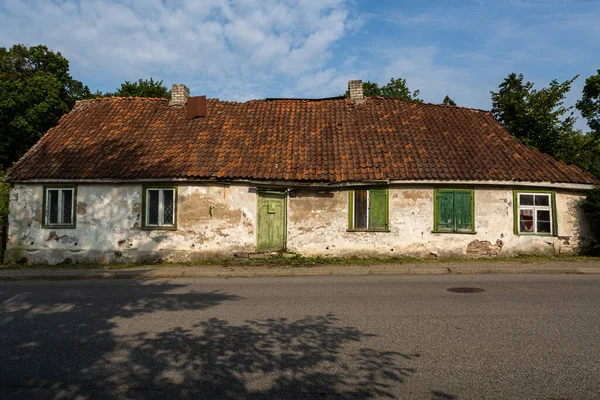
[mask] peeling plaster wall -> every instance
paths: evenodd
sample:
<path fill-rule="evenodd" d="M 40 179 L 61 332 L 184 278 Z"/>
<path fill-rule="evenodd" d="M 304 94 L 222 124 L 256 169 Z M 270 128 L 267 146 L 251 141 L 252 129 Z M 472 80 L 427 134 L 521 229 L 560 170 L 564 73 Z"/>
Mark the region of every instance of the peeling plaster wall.
<path fill-rule="evenodd" d="M 41 263 L 54 264 L 84 262 L 136 262 L 183 261 L 207 258 L 217 258 L 230 257 L 236 251 L 250 252 L 255 250 L 255 226 L 256 192 L 246 186 L 178 186 L 178 231 L 142 230 L 140 217 L 142 210 L 142 185 L 121 185 L 79 184 L 77 190 L 76 229 L 41 229 L 42 213 L 43 185 L 26 185 L 18 184 L 11 189 L 8 239 L 6 255 L 6 261 L 34 264 Z"/>
<path fill-rule="evenodd" d="M 341 256 L 358 255 L 371 256 L 466 257 L 514 256 L 520 254 L 549 254 L 570 253 L 578 251 L 580 243 L 584 245 L 589 236 L 589 230 L 575 204 L 586 195 L 566 192 L 556 192 L 558 228 L 558 237 L 515 235 L 513 221 L 513 190 L 505 188 L 475 190 L 475 234 L 432 233 L 434 225 L 434 188 L 419 186 L 396 186 L 389 189 L 389 214 L 390 232 L 347 232 L 348 222 L 348 190 L 331 191 L 328 195 L 309 189 L 298 190 L 296 198 L 290 198 L 288 204 L 288 250 L 311 256 Z"/>
<path fill-rule="evenodd" d="M 12 186 L 6 261 L 34 264 L 41 263 L 58 264 L 84 262 L 137 262 L 182 261 L 212 258 L 230 258 L 235 253 L 250 253 L 256 250 L 256 225 L 257 193 L 255 189 L 244 185 L 191 185 L 178 187 L 177 220 L 178 230 L 141 230 L 142 185 L 127 185 L 79 184 L 77 192 L 76 229 L 41 229 L 43 185 L 19 184 Z M 297 197 L 288 198 L 287 250 L 309 256 L 361 256 L 482 257 L 509 256 L 521 254 L 561 254 L 574 252 L 589 239 L 589 231 L 577 207 L 577 203 L 586 194 L 567 191 L 556 191 L 558 237 L 514 236 L 513 215 L 513 190 L 505 188 L 475 189 L 475 216 L 476 234 L 432 233 L 434 223 L 433 204 L 434 187 L 416 186 L 394 186 L 389 189 L 390 232 L 347 232 L 348 218 L 348 190 L 343 189 L 328 191 L 306 188 L 296 189 Z"/>

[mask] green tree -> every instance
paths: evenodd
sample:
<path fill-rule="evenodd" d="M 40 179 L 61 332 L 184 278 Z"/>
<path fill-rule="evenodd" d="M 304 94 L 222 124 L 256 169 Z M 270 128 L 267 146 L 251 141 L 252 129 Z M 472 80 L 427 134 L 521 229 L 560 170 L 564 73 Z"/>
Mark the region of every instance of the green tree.
<path fill-rule="evenodd" d="M 583 133 L 579 130 L 572 130 L 570 134 L 562 135 L 558 143 L 558 153 L 552 156 L 566 163 L 576 165 L 581 169 L 590 173 L 600 179 L 600 142 L 591 135 Z"/>
<path fill-rule="evenodd" d="M 586 198 L 581 202 L 580 206 L 588 221 L 595 239 L 592 244 L 592 251 L 600 256 L 600 186 L 596 186 L 595 188 L 588 192 Z"/>
<path fill-rule="evenodd" d="M 583 95 L 581 100 L 577 102 L 576 107 L 580 111 L 582 116 L 587 119 L 588 125 L 597 139 L 600 139 L 600 68 L 596 74 L 586 79 L 583 91 Z"/>
<path fill-rule="evenodd" d="M 424 101 L 418 98 L 420 92 L 417 90 L 411 92 L 407 85 L 406 80 L 401 78 L 396 79 L 392 77 L 389 83 L 381 87 L 377 84 L 369 81 L 363 82 L 363 92 L 365 97 L 379 96 L 391 98 L 400 98 L 420 102 Z M 349 97 L 349 91 L 346 91 L 344 97 Z"/>
<path fill-rule="evenodd" d="M 18 44 L 9 49 L 0 47 L 0 165 L 6 168 L 21 157 L 47 130 L 56 125 L 61 116 L 69 111 L 77 99 L 91 97 L 89 89 L 69 74 L 69 62 L 58 52 L 53 52 L 43 45 L 29 47 Z"/>
<path fill-rule="evenodd" d="M 365 97 L 380 96 L 381 94 L 381 90 L 378 85 L 379 84 L 368 81 L 363 83 L 363 92 Z"/>
<path fill-rule="evenodd" d="M 537 90 L 533 88 L 534 84 L 528 81 L 524 82 L 523 74 L 510 73 L 500 85 L 498 92 L 491 92 L 492 102 L 492 113 L 499 122 L 514 136 L 524 143 L 532 146 L 559 159 L 563 159 L 562 154 L 572 153 L 576 150 L 565 147 L 571 146 L 572 139 L 577 133 L 574 129 L 574 124 L 576 120 L 573 116 L 572 107 L 564 107 L 564 98 L 577 76 L 562 83 L 553 80 L 548 87 Z"/>
<path fill-rule="evenodd" d="M 391 98 L 400 98 L 420 102 L 424 101 L 418 97 L 420 92 L 419 90 L 415 90 L 412 94 L 408 87 L 405 79 L 399 78 L 397 79 L 391 78 L 390 82 L 381 88 L 381 96 Z"/>
<path fill-rule="evenodd" d="M 117 91 L 113 93 L 106 93 L 102 95 L 105 97 L 111 96 L 124 97 L 139 97 L 162 98 L 170 99 L 170 91 L 163 85 L 163 81 L 155 81 L 151 78 L 147 80 L 140 79 L 136 82 L 125 81 Z"/>
<path fill-rule="evenodd" d="M 1 181 L 5 178 L 5 172 L 0 169 L 0 228 L 6 224 L 8 216 L 9 210 L 9 184 Z M 0 233 L 0 240 L 3 239 Z"/>
<path fill-rule="evenodd" d="M 444 99 L 443 100 L 442 104 L 452 106 L 456 106 L 457 104 L 448 96 L 450 95 L 446 95 Z"/>

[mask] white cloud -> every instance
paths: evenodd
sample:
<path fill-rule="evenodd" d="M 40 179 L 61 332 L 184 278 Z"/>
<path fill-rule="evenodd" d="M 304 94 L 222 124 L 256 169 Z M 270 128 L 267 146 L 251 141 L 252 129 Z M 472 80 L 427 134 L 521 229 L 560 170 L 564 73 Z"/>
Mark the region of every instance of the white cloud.
<path fill-rule="evenodd" d="M 489 97 L 489 89 L 481 86 L 481 82 L 477 82 L 471 72 L 468 67 L 459 67 L 446 65 L 438 59 L 439 51 L 436 47 L 429 46 L 425 47 L 414 47 L 397 48 L 389 53 L 396 56 L 390 60 L 387 65 L 375 79 L 382 84 L 389 82 L 391 78 L 405 78 L 411 91 L 419 89 L 420 93 L 419 97 L 428 102 L 440 103 L 447 94 L 460 105 L 477 108 L 486 108 Z M 491 71 L 486 71 L 486 75 Z"/>
<path fill-rule="evenodd" d="M 70 60 L 73 75 L 95 89 L 113 90 L 123 81 L 151 77 L 164 80 L 165 84 L 186 83 L 194 93 L 234 100 L 267 97 L 328 97 L 344 93 L 349 79 L 363 79 L 385 84 L 393 77 L 404 77 L 412 90 L 419 89 L 425 101 L 440 102 L 447 93 L 460 105 L 481 108 L 490 108 L 490 90 L 494 90 L 509 72 L 521 72 L 538 86 L 545 86 L 553 79 L 566 80 L 581 72 L 580 83 L 599 67 L 595 43 L 600 39 L 600 8 L 588 2 L 567 5 L 561 0 L 512 0 L 508 2 L 481 0 L 458 3 L 446 2 L 414 3 L 398 2 L 387 8 L 376 2 L 368 3 L 369 12 L 358 13 L 356 0 L 7 0 L 0 0 L 0 46 L 10 46 L 15 43 L 44 44 L 63 53 Z M 576 99 L 573 88 L 569 100 Z"/>
<path fill-rule="evenodd" d="M 164 80 L 166 84 L 181 82 L 188 84 L 196 94 L 205 93 L 231 99 L 245 99 L 251 96 L 264 96 L 266 91 L 264 87 L 274 80 L 283 79 L 294 81 L 304 74 L 321 71 L 331 55 L 330 48 L 357 24 L 349 17 L 348 6 L 344 0 L 218 0 L 212 1 L 180 0 L 167 1 L 153 0 L 132 0 L 124 2 L 113 0 L 67 0 L 60 2 L 44 0 L 0 0 L 0 46 L 10 46 L 16 43 L 43 44 L 61 52 L 70 60 L 73 74 L 82 81 L 110 82 L 110 90 L 123 81 L 152 76 Z"/>

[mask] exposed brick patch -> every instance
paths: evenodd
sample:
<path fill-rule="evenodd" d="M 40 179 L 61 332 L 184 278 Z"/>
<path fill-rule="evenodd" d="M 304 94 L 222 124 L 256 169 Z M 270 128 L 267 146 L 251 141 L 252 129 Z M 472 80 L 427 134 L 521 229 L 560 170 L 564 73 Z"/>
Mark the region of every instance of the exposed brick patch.
<path fill-rule="evenodd" d="M 502 251 L 503 243 L 499 238 L 494 246 L 490 241 L 485 241 L 475 240 L 469 243 L 467 247 L 467 256 L 476 258 L 481 257 L 493 257 L 497 256 Z"/>
<path fill-rule="evenodd" d="M 86 213 L 86 209 L 87 205 L 85 202 L 79 201 L 78 200 L 77 207 L 77 214 L 80 215 L 85 215 Z"/>
<path fill-rule="evenodd" d="M 561 240 L 563 245 L 570 245 L 570 236 L 558 236 L 558 239 Z"/>
<path fill-rule="evenodd" d="M 47 241 L 56 240 L 57 242 L 60 238 L 60 237 L 55 231 L 51 231 L 49 234 Z"/>

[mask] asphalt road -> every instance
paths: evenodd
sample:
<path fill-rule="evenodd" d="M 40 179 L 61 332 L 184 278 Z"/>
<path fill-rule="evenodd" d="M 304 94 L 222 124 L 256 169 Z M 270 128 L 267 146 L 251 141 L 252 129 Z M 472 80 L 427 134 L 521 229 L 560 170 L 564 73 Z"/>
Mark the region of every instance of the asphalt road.
<path fill-rule="evenodd" d="M 47 282 L 0 282 L 0 398 L 343 398 L 506 399 L 513 398 L 573 399 L 600 398 L 600 276 L 556 275 L 478 275 L 472 276 L 405 276 L 135 280 Z M 451 293 L 447 288 L 464 286 L 485 289 L 478 293 Z"/>

